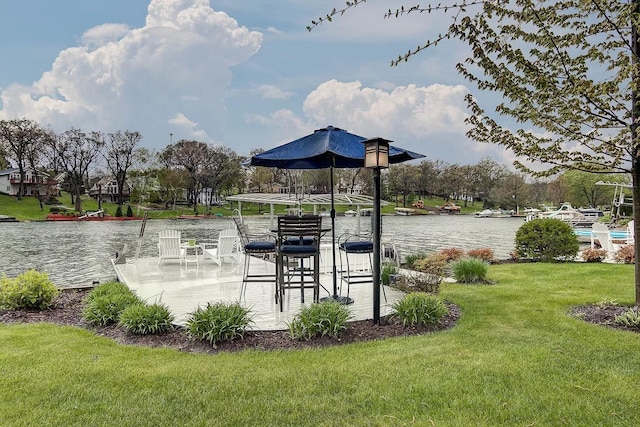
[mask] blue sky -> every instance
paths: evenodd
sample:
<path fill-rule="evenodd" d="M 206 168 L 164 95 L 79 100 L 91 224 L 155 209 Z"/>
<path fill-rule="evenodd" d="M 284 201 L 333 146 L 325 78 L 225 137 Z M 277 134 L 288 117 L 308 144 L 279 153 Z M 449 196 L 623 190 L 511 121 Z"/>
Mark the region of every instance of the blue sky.
<path fill-rule="evenodd" d="M 89 131 L 139 130 L 143 135 L 142 145 L 161 151 L 171 140 L 192 139 L 229 146 L 243 156 L 254 148 L 268 149 L 331 124 L 366 137 L 380 136 L 394 140 L 394 144 L 423 153 L 429 159 L 469 165 L 489 156 L 507 165 L 513 158 L 496 145 L 474 143 L 465 136 L 463 95 L 471 91 L 478 98 L 486 97 L 456 74 L 454 66 L 465 58 L 466 48 L 457 42 L 449 42 L 427 51 L 397 67 L 390 67 L 391 59 L 446 30 L 451 15 L 412 15 L 398 19 L 384 19 L 384 11 L 404 5 L 402 1 L 370 0 L 331 22 L 308 32 L 305 26 L 345 1 L 295 0 L 266 1 L 162 0 L 25 0 L 4 3 L 0 23 L 0 57 L 4 58 L 0 71 L 0 120 L 26 116 L 58 132 L 74 127 Z"/>

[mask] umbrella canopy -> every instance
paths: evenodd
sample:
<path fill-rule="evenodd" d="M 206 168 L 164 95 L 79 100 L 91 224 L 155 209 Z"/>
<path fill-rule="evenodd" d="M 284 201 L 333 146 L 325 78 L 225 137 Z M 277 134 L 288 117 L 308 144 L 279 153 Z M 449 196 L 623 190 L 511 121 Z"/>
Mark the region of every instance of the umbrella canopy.
<path fill-rule="evenodd" d="M 364 167 L 365 148 L 363 143 L 367 138 L 350 133 L 344 130 L 332 126 L 314 131 L 314 133 L 256 155 L 242 164 L 246 166 L 255 166 L 272 167 L 284 169 L 316 169 L 331 168 L 331 215 L 333 246 L 332 250 L 333 266 L 333 299 L 346 303 L 350 302 L 347 298 L 337 296 L 337 282 L 335 244 L 335 218 L 333 174 L 333 168 L 355 168 Z M 397 163 L 425 157 L 424 155 L 395 147 L 390 145 L 389 152 L 389 163 Z"/>
<path fill-rule="evenodd" d="M 332 167 L 339 168 L 358 168 L 364 166 L 364 146 L 363 142 L 366 138 L 329 125 L 327 128 L 316 130 L 314 133 L 256 155 L 243 164 L 247 166 L 257 166 L 272 167 L 284 169 L 320 169 Z M 414 159 L 426 157 L 423 155 L 390 145 L 389 154 L 389 163 L 398 163 Z"/>

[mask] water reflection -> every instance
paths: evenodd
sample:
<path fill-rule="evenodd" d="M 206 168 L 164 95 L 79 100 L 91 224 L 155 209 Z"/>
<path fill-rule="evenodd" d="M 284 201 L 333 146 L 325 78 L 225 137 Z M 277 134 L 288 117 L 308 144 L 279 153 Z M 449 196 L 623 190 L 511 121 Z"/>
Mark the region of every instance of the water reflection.
<path fill-rule="evenodd" d="M 12 277 L 31 268 L 48 272 L 55 285 L 63 287 L 91 284 L 95 280 L 102 282 L 116 278 L 110 260 L 127 242 L 134 247 L 137 243 L 141 225 L 140 221 L 107 222 L 52 222 L 0 223 L 0 272 Z M 515 233 L 523 221 L 517 218 L 476 218 L 472 216 L 383 216 L 383 233 L 392 234 L 397 247 L 402 255 L 423 250 L 428 252 L 450 247 L 459 247 L 466 250 L 483 247 L 491 247 L 498 258 L 506 258 L 513 248 Z M 184 239 L 215 240 L 219 231 L 234 225 L 227 217 L 205 220 L 151 220 L 147 223 L 141 247 L 141 256 L 157 256 L 157 232 L 168 228 L 181 230 Z M 336 220 L 336 236 L 347 230 L 355 230 L 357 218 L 339 216 Z M 251 229 L 266 230 L 270 228 L 269 217 L 246 217 L 245 221 Z M 364 217 L 360 225 L 363 231 L 370 231 L 370 218 Z M 323 219 L 327 225 L 331 219 L 327 217 Z"/>

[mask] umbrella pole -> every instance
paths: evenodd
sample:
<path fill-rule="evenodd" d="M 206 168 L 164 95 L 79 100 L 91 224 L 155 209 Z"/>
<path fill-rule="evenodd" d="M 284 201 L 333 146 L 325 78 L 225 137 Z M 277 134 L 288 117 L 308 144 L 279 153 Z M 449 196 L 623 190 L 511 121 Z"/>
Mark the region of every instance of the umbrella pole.
<path fill-rule="evenodd" d="M 334 299 L 338 299 L 337 284 L 336 255 L 335 240 L 335 218 L 334 195 L 334 170 L 333 165 L 330 169 L 330 175 L 331 197 L 331 207 L 330 214 L 332 225 L 332 258 L 333 268 L 332 272 L 333 288 L 333 295 Z"/>
<path fill-rule="evenodd" d="M 352 298 L 340 296 L 338 295 L 337 284 L 336 254 L 335 229 L 335 217 L 334 194 L 334 168 L 332 165 L 330 169 L 331 203 L 331 208 L 330 212 L 332 233 L 332 269 L 333 291 L 333 295 L 322 299 L 323 301 L 328 300 L 332 300 L 344 305 L 350 304 L 354 302 Z"/>

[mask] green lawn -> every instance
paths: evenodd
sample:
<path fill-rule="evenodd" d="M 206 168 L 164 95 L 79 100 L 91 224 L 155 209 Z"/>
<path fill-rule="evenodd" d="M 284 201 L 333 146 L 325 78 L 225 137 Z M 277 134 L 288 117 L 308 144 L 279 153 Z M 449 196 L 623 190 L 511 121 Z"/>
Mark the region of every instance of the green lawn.
<path fill-rule="evenodd" d="M 625 426 L 640 425 L 637 389 L 640 378 L 640 335 L 589 324 L 566 315 L 571 306 L 613 299 L 624 305 L 633 302 L 633 266 L 598 264 L 513 264 L 491 266 L 489 276 L 497 285 L 444 284 L 442 295 L 459 306 L 463 315 L 454 329 L 418 337 L 400 338 L 314 350 L 205 355 L 182 353 L 167 349 L 151 349 L 123 346 L 82 329 L 43 324 L 21 325 L 0 325 L 0 425 L 23 426 L 41 425 L 72 426 L 202 426 L 206 425 L 323 426 L 494 426 L 498 425 L 519 426 Z"/>

